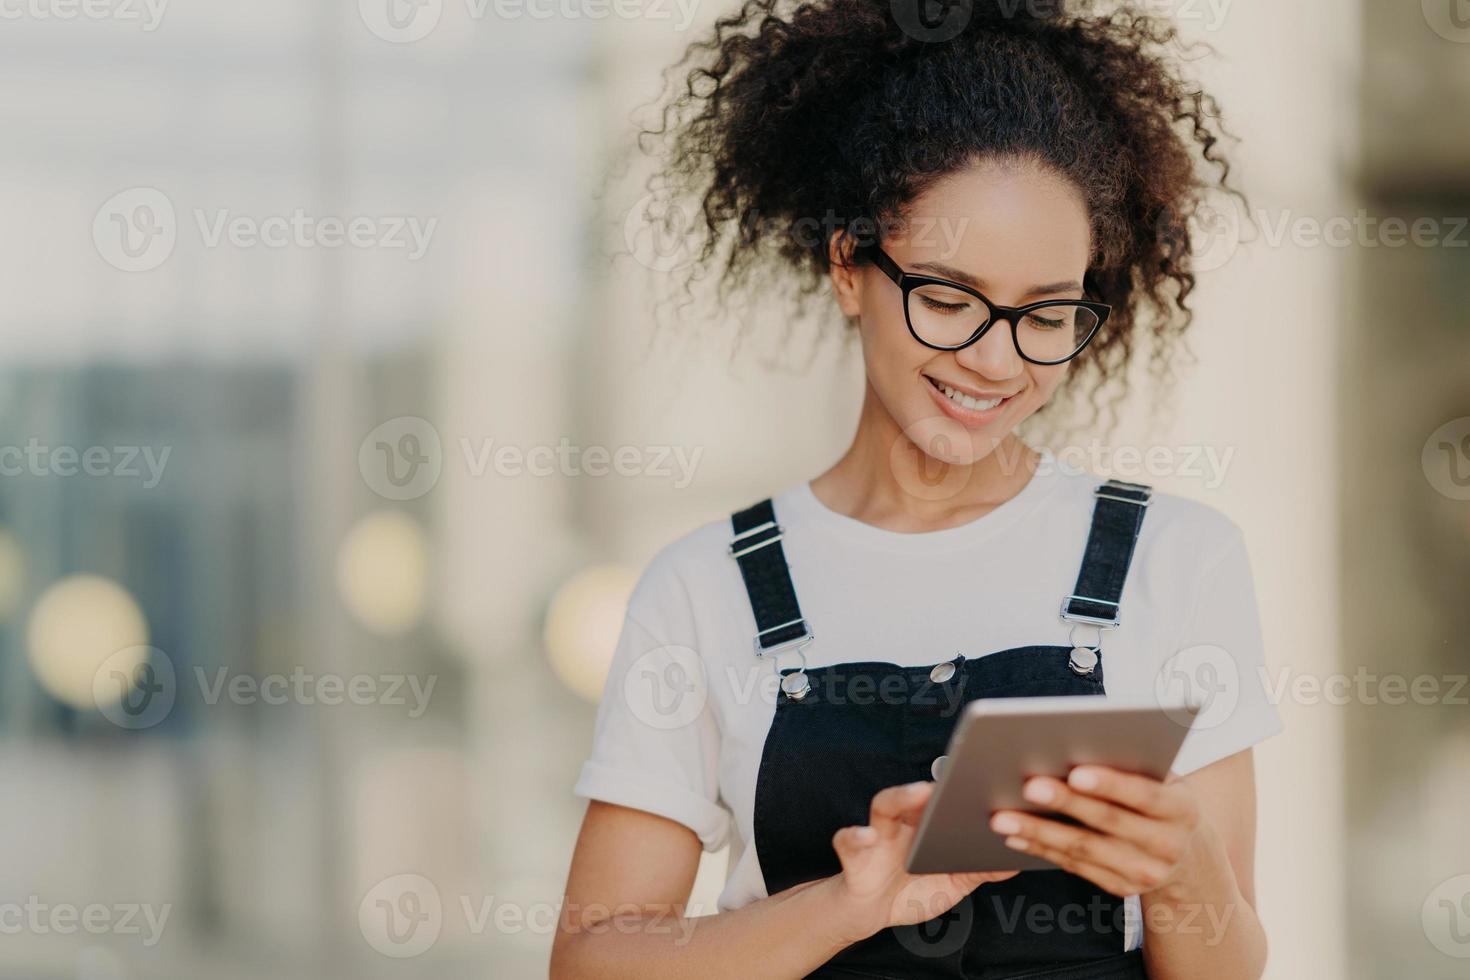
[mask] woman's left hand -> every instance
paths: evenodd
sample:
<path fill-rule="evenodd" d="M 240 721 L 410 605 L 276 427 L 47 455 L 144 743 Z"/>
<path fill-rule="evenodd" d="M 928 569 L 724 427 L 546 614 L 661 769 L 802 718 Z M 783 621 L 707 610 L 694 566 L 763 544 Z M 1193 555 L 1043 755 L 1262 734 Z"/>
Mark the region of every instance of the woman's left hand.
<path fill-rule="evenodd" d="M 1208 828 L 1193 790 L 1187 782 L 1171 775 L 1167 782 L 1095 764 L 1073 767 L 1066 782 L 1050 777 L 1033 777 L 1023 786 L 1023 796 L 1030 802 L 1078 820 L 1082 827 L 1015 810 L 999 810 L 991 817 L 991 829 L 1006 836 L 1007 845 L 1025 853 L 1039 856 L 1117 896 L 1142 895 L 1174 885 L 1189 877 L 1205 848 L 1200 846 Z"/>

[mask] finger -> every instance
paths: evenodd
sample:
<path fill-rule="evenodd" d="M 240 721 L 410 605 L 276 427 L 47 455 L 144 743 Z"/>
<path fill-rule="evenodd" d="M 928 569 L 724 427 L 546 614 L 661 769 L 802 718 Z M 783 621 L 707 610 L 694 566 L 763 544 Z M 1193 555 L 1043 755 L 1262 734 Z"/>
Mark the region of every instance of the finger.
<path fill-rule="evenodd" d="M 840 829 L 833 835 L 833 847 L 843 870 L 848 873 L 860 873 L 869 867 L 879 856 L 880 835 L 874 828 L 864 825 L 855 825 Z"/>
<path fill-rule="evenodd" d="M 1071 873 L 1087 879 L 1105 891 L 1119 897 L 1141 894 L 1142 890 L 1112 869 L 1091 862 L 1080 860 L 1062 851 L 1021 838 L 1011 838 L 1006 841 L 1008 845 L 1040 857 Z"/>
<path fill-rule="evenodd" d="M 1172 824 L 1143 815 L 1105 799 L 1078 792 L 1059 780 L 1048 777 L 1034 777 L 1023 785 L 1023 797 L 1029 801 L 1074 818 L 1103 834 L 1128 840 L 1144 851 L 1170 862 L 1178 861 L 1182 847 L 1179 833 Z"/>
<path fill-rule="evenodd" d="M 991 819 L 992 830 L 1008 836 L 1007 845 L 1029 853 L 1033 852 L 1033 846 L 1019 847 L 1012 842 L 1019 842 L 1065 855 L 1072 863 L 1100 866 L 1128 881 L 1145 885 L 1142 890 L 1150 890 L 1163 882 L 1169 875 L 1171 866 L 1159 858 L 1145 852 L 1131 842 L 1053 820 L 1014 811 L 1000 811 Z"/>
<path fill-rule="evenodd" d="M 849 867 L 863 860 L 879 841 L 879 835 L 875 829 L 863 824 L 840 828 L 833 836 L 833 847 L 844 867 Z"/>
<path fill-rule="evenodd" d="M 870 825 L 885 836 L 892 836 L 904 828 L 917 826 L 925 805 L 933 793 L 934 782 L 920 781 L 886 788 L 875 794 L 870 805 Z"/>
<path fill-rule="evenodd" d="M 1121 804 L 1144 815 L 1166 820 L 1175 820 L 1192 815 L 1195 806 L 1193 797 L 1182 781 L 1163 782 L 1144 775 L 1124 772 L 1110 767 L 1095 765 L 1073 767 L 1068 775 L 1067 785 L 1075 791 Z"/>

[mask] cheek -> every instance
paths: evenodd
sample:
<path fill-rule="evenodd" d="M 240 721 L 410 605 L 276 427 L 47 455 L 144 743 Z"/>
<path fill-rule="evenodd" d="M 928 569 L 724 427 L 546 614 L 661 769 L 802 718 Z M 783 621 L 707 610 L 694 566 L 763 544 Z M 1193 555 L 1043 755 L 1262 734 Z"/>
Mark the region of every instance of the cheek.
<path fill-rule="evenodd" d="M 1070 363 L 1050 366 L 1030 365 L 1033 391 L 1037 407 L 1049 400 L 1065 378 L 1070 368 Z"/>
<path fill-rule="evenodd" d="M 933 356 L 934 352 L 915 341 L 909 333 L 904 315 L 896 296 L 886 296 L 880 291 L 865 291 L 859 324 L 863 346 L 871 374 L 887 378 L 910 375 Z"/>

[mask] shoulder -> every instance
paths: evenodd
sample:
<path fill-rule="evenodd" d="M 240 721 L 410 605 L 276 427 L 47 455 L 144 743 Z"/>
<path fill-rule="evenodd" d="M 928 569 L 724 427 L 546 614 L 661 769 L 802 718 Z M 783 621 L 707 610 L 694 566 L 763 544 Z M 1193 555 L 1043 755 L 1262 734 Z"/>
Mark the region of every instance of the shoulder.
<path fill-rule="evenodd" d="M 709 520 L 683 533 L 659 547 L 643 570 L 630 603 L 630 610 L 635 610 L 649 601 L 685 592 L 694 583 L 708 574 L 717 563 L 715 559 L 724 555 L 732 535 L 728 518 Z"/>
<path fill-rule="evenodd" d="M 1163 491 L 1144 480 L 1127 481 L 1143 483 L 1152 490 L 1140 531 L 1136 552 L 1140 557 L 1175 558 L 1188 561 L 1197 566 L 1217 560 L 1234 550 L 1244 548 L 1244 535 L 1241 527 L 1227 514 L 1215 506 L 1189 496 Z M 1069 508 L 1073 514 L 1091 515 L 1094 491 L 1107 481 L 1107 477 L 1083 469 L 1062 467 L 1058 476 L 1062 491 L 1049 497 L 1052 505 Z"/>
<path fill-rule="evenodd" d="M 666 542 L 656 550 L 643 569 L 629 601 L 628 614 L 634 622 L 649 628 L 666 623 L 671 616 L 678 618 L 692 617 L 696 611 L 718 608 L 732 593 L 743 596 L 738 564 L 730 558 L 729 547 L 734 535 L 729 515 L 764 499 L 756 496 L 732 506 L 728 514 L 715 515 Z M 775 499 L 783 526 L 788 526 L 795 516 L 779 506 L 793 495 L 789 488 L 771 495 Z"/>
<path fill-rule="evenodd" d="M 1244 549 L 1244 534 L 1240 526 L 1221 510 L 1207 503 L 1181 495 L 1155 491 L 1151 498 L 1138 546 L 1157 547 L 1185 557 L 1193 563 L 1207 567 L 1233 551 Z"/>

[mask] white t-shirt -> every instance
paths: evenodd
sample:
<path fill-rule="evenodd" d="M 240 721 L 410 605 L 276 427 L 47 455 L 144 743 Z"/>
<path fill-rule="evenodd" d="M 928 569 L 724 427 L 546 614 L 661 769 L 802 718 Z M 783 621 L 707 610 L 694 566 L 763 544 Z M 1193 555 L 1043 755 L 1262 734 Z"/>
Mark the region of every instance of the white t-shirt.
<path fill-rule="evenodd" d="M 691 827 L 708 851 L 730 844 L 730 871 L 718 908 L 732 909 L 767 896 L 753 841 L 753 805 L 758 766 L 779 693 L 777 669 L 797 666 L 796 653 L 756 658 L 753 643 L 756 626 L 737 563 L 727 549 L 733 534 L 724 516 L 667 545 L 651 561 L 633 593 L 597 715 L 594 747 L 574 787 L 574 794 L 652 812 Z M 798 603 L 815 640 L 804 650 L 809 667 L 875 659 L 911 667 L 1031 645 L 1069 645 L 1070 624 L 1058 617 L 1062 599 L 1073 591 L 1090 527 L 1097 476 L 1066 467 L 1044 450 L 1040 468 L 1019 494 L 967 525 L 932 532 L 908 533 L 883 530 L 828 509 L 803 481 L 773 498 Z M 1101 634 L 1107 697 L 1143 700 L 1188 693 L 1207 700 L 1173 767 L 1184 775 L 1280 732 L 1282 723 L 1262 681 L 1263 650 L 1251 572 L 1241 532 L 1233 522 L 1206 505 L 1156 491 L 1148 507 L 1120 603 L 1121 626 Z M 1099 631 L 1083 625 L 1077 638 L 1091 645 Z"/>

